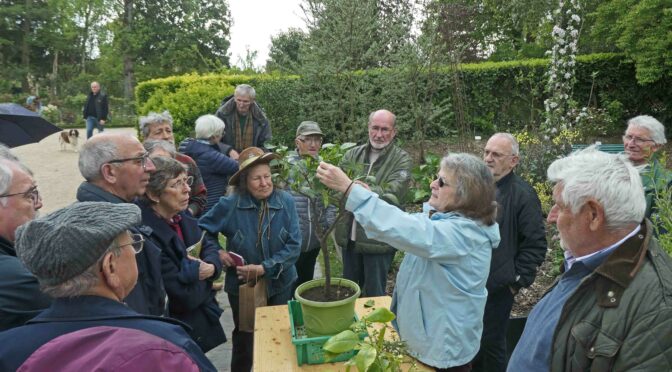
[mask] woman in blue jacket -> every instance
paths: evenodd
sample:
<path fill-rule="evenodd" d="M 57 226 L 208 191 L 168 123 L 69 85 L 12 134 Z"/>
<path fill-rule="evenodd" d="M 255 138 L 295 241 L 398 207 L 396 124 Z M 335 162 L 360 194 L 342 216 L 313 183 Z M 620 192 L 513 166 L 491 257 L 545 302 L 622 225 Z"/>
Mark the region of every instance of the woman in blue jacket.
<path fill-rule="evenodd" d="M 215 298 L 215 293 L 212 289 L 213 280 L 221 274 L 222 267 L 218 253 L 220 247 L 209 241 L 203 243 L 196 257 L 190 257 L 186 249 L 200 241 L 202 234 L 197 221 L 186 210 L 189 204 L 190 190 L 193 178 L 187 175 L 186 167 L 175 159 L 164 157 L 157 157 L 152 159 L 157 170 L 151 174 L 144 198 L 138 202 L 141 209 L 143 226 L 139 228 L 140 232 L 157 245 L 161 250 L 161 272 L 168 299 L 169 316 L 184 322 L 192 327 L 191 336 L 201 348 L 205 352 L 225 342 L 226 338 L 219 319 L 222 312 Z"/>
<path fill-rule="evenodd" d="M 406 341 L 410 353 L 420 361 L 441 370 L 467 371 L 480 346 L 483 316 L 487 295 L 485 286 L 489 271 L 492 251 L 500 242 L 499 229 L 496 221 L 495 183 L 491 173 L 482 160 L 467 154 L 450 154 L 442 159 L 437 179 L 430 184 L 431 196 L 422 213 L 409 214 L 383 201 L 364 184 L 351 181 L 343 171 L 333 165 L 321 163 L 317 172 L 319 178 L 326 186 L 344 194 L 347 199 L 345 206 L 365 230 L 368 237 L 388 244 L 407 253 L 398 271 L 391 310 L 397 315 L 395 326 L 402 340 Z"/>
<path fill-rule="evenodd" d="M 233 313 L 235 328 L 232 335 L 233 345 L 231 367 L 231 371 L 247 371 L 251 370 L 253 351 L 253 333 L 241 331 L 239 327 L 239 285 L 256 283 L 260 278 L 267 281 L 267 305 L 286 304 L 292 295 L 292 285 L 297 278 L 297 273 L 294 265 L 300 253 L 301 239 L 297 214 L 293 198 L 288 192 L 274 189 L 269 162 L 280 157 L 273 153 L 264 153 L 261 148 L 251 147 L 240 152 L 240 171 L 233 175 L 229 181 L 231 187 L 229 195 L 220 199 L 216 205 L 200 219 L 199 226 L 209 233 L 206 239 L 217 242 L 218 232 L 227 237 L 226 250 L 242 256 L 246 263 L 237 266 L 230 253 L 219 253 L 226 269 L 225 287 Z"/>
<path fill-rule="evenodd" d="M 185 139 L 179 146 L 179 151 L 184 154 L 194 159 L 201 173 L 207 192 L 207 200 L 203 215 L 218 202 L 219 198 L 225 195 L 229 177 L 239 170 L 238 162 L 221 152 L 220 148 L 218 145 L 223 135 L 225 129 L 225 125 L 223 121 L 214 115 L 203 115 L 196 120 L 195 129 L 196 139 L 192 138 Z"/>

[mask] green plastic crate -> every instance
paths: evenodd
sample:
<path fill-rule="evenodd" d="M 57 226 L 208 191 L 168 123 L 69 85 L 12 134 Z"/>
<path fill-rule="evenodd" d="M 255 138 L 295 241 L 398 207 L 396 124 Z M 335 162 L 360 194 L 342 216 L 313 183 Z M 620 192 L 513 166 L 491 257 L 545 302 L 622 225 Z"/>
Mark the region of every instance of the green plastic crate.
<path fill-rule="evenodd" d="M 325 336 L 308 338 L 303 321 L 303 316 L 300 303 L 291 299 L 288 303 L 292 342 L 296 348 L 297 360 L 298 365 L 309 364 L 321 364 L 326 363 L 324 359 L 324 352 L 322 349 L 323 344 L 332 336 Z M 339 355 L 329 362 L 340 362 L 348 360 L 358 352 L 354 350 Z M 364 335 L 359 335 L 363 339 Z M 356 316 L 353 322 L 357 320 Z"/>

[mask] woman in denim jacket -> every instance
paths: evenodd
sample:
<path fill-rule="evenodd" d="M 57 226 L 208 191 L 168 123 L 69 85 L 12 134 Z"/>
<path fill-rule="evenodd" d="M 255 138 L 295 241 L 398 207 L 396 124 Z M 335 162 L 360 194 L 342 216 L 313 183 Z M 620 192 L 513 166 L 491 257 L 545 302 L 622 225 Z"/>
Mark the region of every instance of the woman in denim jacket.
<path fill-rule="evenodd" d="M 253 333 L 239 331 L 239 286 L 245 282 L 254 283 L 260 278 L 267 280 L 267 305 L 286 304 L 292 295 L 292 285 L 297 278 L 297 273 L 294 265 L 300 253 L 301 237 L 296 209 L 293 198 L 289 193 L 274 189 L 271 177 L 270 161 L 280 156 L 273 153 L 265 153 L 259 148 L 251 147 L 242 151 L 239 158 L 240 170 L 231 177 L 229 195 L 223 198 L 200 219 L 199 226 L 209 233 L 206 239 L 217 241 L 217 234 L 221 233 L 227 237 L 226 252 L 219 253 L 222 263 L 228 267 L 226 271 L 225 286 L 234 317 L 233 345 L 231 367 L 231 371 L 247 371 L 251 370 L 253 351 Z M 242 256 L 245 261 L 243 265 L 236 266 L 236 262 L 229 251 Z"/>
<path fill-rule="evenodd" d="M 410 354 L 422 362 L 442 371 L 469 371 L 471 361 L 479 350 L 482 330 L 482 321 L 487 295 L 485 286 L 489 272 L 492 249 L 496 248 L 500 242 L 499 228 L 496 222 L 495 182 L 491 173 L 482 160 L 467 154 L 450 154 L 442 159 L 437 179 L 431 182 L 431 196 L 422 213 L 406 213 L 380 199 L 377 194 L 367 191 L 368 186 L 351 181 L 339 168 L 322 162 L 317 172 L 319 178 L 326 186 L 343 193 L 347 199 L 345 207 L 365 230 L 368 237 L 388 244 L 407 253 L 398 271 L 391 310 L 397 315 L 394 324 L 402 340 L 406 342 Z"/>

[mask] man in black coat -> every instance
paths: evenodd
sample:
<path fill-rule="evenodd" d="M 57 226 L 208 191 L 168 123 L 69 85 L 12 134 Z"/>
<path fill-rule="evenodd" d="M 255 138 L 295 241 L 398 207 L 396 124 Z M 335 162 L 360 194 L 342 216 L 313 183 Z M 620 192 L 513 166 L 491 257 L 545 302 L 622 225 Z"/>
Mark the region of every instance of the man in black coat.
<path fill-rule="evenodd" d="M 5 146 L 0 144 L 0 188 L 0 331 L 21 326 L 51 304 L 51 299 L 40 291 L 38 281 L 17 258 L 14 245 L 15 241 L 15 232 L 18 227 L 35 218 L 42 205 L 41 199 L 31 172 L 14 157 Z"/>
<path fill-rule="evenodd" d="M 538 266 L 544 261 L 547 245 L 541 205 L 535 190 L 525 181 L 513 172 L 519 161 L 519 146 L 515 138 L 510 133 L 496 133 L 488 141 L 484 150 L 484 160 L 494 176 L 497 188 L 498 216 L 497 220 L 500 230 L 501 241 L 497 249 L 493 250 L 489 277 L 487 283 L 488 296 L 484 316 L 484 325 L 480 350 L 473 363 L 473 370 L 493 372 L 506 371 L 506 335 L 509 318 L 515 294 L 523 287 L 528 287 L 533 283 Z"/>
<path fill-rule="evenodd" d="M 117 203 L 131 203 L 139 196 L 144 194 L 149 181 L 150 173 L 155 171 L 155 167 L 148 154 L 138 139 L 129 135 L 104 133 L 96 136 L 85 143 L 81 150 L 79 158 L 79 166 L 80 172 L 86 181 L 79 186 L 76 197 L 79 202 L 90 201 Z M 149 315 L 166 315 L 166 293 L 161 274 L 161 249 L 148 240 L 143 251 L 136 256 L 138 268 L 138 283 L 124 300 L 127 305 L 138 313 Z M 134 233 L 140 232 L 133 226 L 130 230 Z"/>
<path fill-rule="evenodd" d="M 101 92 L 99 83 L 95 81 L 91 83 L 91 90 L 88 95 L 87 101 L 83 108 L 83 117 L 86 121 L 87 140 L 93 135 L 94 128 L 97 128 L 99 133 L 104 131 L 104 126 L 108 119 L 108 114 L 109 110 L 108 103 L 108 99 L 107 95 Z"/>

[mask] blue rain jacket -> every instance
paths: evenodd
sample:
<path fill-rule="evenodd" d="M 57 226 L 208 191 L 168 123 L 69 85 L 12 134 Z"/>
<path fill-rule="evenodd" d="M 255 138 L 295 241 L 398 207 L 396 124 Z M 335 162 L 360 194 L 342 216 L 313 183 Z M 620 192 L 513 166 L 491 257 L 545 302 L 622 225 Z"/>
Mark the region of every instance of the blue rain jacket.
<path fill-rule="evenodd" d="M 406 253 L 398 273 L 391 309 L 396 315 L 395 326 L 402 340 L 406 341 L 410 354 L 422 362 L 434 367 L 445 368 L 463 365 L 471 361 L 479 349 L 482 330 L 482 320 L 487 297 L 486 283 L 489 273 L 492 250 L 498 246 L 500 239 L 498 223 L 488 226 L 454 212 L 436 212 L 429 218 L 429 206 L 425 204 L 423 213 L 409 214 L 383 201 L 375 194 L 358 185 L 354 185 L 346 203 L 346 209 L 352 212 L 366 233 L 367 237 L 386 243 Z"/>

